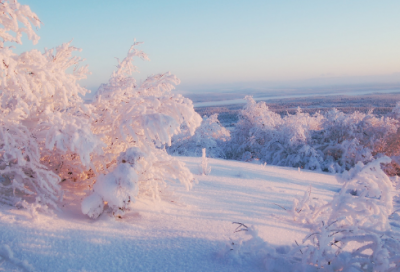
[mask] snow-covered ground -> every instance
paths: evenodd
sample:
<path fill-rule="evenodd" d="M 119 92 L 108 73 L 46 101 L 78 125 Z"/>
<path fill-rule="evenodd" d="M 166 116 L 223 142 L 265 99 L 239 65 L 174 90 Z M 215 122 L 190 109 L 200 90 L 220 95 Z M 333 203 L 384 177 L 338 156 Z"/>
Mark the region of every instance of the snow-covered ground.
<path fill-rule="evenodd" d="M 334 175 L 305 171 L 296 169 L 262 165 L 233 161 L 210 159 L 211 173 L 207 176 L 198 175 L 201 158 L 181 157 L 200 182 L 189 191 L 178 184 L 172 184 L 174 193 L 166 197 L 167 201 L 156 203 L 144 200 L 140 200 L 134 204 L 133 209 L 122 219 L 117 219 L 105 213 L 96 220 L 92 220 L 83 215 L 80 210 L 81 196 L 72 197 L 67 195 L 62 211 L 53 216 L 39 213 L 35 220 L 27 210 L 20 210 L 7 206 L 0 206 L 0 255 L 3 259 L 0 265 L 0 271 L 169 271 L 265 271 L 261 262 L 248 260 L 238 262 L 227 254 L 223 254 L 230 237 L 237 226 L 231 222 L 237 222 L 255 226 L 259 232 L 260 237 L 272 245 L 293 245 L 295 240 L 301 241 L 307 231 L 278 218 L 286 216 L 286 211 L 280 207 L 290 208 L 296 195 L 301 195 L 312 185 L 312 197 L 328 200 L 340 187 Z"/>

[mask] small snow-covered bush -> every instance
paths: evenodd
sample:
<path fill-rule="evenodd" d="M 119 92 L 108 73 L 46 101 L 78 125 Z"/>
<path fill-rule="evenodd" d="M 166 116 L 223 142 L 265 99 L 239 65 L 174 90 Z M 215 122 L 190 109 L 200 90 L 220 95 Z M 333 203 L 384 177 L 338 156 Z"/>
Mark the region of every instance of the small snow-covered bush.
<path fill-rule="evenodd" d="M 183 128 L 181 133 L 173 137 L 171 146 L 166 149 L 171 154 L 176 155 L 191 156 L 195 156 L 197 157 L 202 156 L 202 149 L 205 148 L 209 157 L 214 158 L 225 158 L 224 146 L 228 141 L 230 137 L 230 132 L 219 123 L 218 114 L 214 114 L 208 117 L 204 115 L 201 125 L 196 130 L 193 136 L 187 128 Z"/>
<path fill-rule="evenodd" d="M 138 149 L 133 147 L 122 153 L 118 159 L 117 167 L 111 172 L 105 175 L 100 175 L 93 187 L 93 193 L 82 201 L 82 212 L 92 218 L 96 218 L 103 212 L 104 202 L 107 202 L 109 207 L 111 207 L 114 215 L 121 216 L 126 209 L 128 209 L 131 202 L 135 202 L 135 199 L 138 194 L 138 176 L 136 173 L 139 169 L 140 171 L 138 161 L 144 156 Z"/>
<path fill-rule="evenodd" d="M 210 174 L 211 170 L 211 168 L 208 164 L 208 160 L 206 156 L 206 150 L 204 147 L 202 150 L 202 159 L 201 163 L 199 167 L 200 172 L 202 175 L 206 175 Z"/>
<path fill-rule="evenodd" d="M 381 164 L 390 163 L 390 158 L 383 157 L 365 165 L 360 162 L 352 169 L 343 173 L 342 178 L 343 186 L 340 192 L 329 202 L 314 209 L 310 212 L 306 210 L 297 210 L 298 214 L 305 213 L 307 218 L 306 224 L 310 229 L 310 233 L 303 239 L 303 245 L 299 246 L 302 253 L 297 256 L 302 258 L 303 264 L 311 265 L 328 271 L 398 271 L 400 267 L 400 236 L 398 232 L 392 230 L 389 219 L 393 212 L 393 187 L 389 177 L 381 170 Z"/>
<path fill-rule="evenodd" d="M 335 194 L 331 201 L 323 202 L 311 196 L 311 188 L 305 192 L 304 197 L 294 200 L 293 207 L 287 211 L 294 223 L 310 229 L 302 242 L 295 241 L 294 245 L 274 247 L 259 237 L 255 228 L 240 224 L 237 228 L 234 235 L 221 253 L 239 261 L 252 257 L 250 261 L 255 262 L 263 261 L 266 271 L 301 271 L 305 272 L 324 271 L 376 271 L 383 272 L 400 271 L 400 239 L 399 224 L 395 221 L 400 221 L 399 211 L 394 209 L 394 196 L 400 192 L 394 188 L 390 179 L 381 168 L 382 164 L 389 164 L 391 159 L 386 156 L 364 165 L 361 161 L 352 169 L 343 173 L 339 179 L 343 184 L 339 193 Z"/>
<path fill-rule="evenodd" d="M 226 243 L 224 248 L 219 252 L 219 256 L 224 257 L 241 265 L 244 261 L 248 262 L 257 263 L 264 266 L 266 271 L 277 272 L 286 272 L 290 271 L 297 272 L 304 271 L 311 272 L 315 272 L 315 267 L 300 264 L 295 252 L 299 250 L 296 247 L 287 245 L 278 245 L 278 246 L 270 244 L 261 237 L 259 236 L 257 228 L 254 226 L 248 226 L 242 223 L 237 222 L 233 222 L 233 224 L 238 224 L 233 234 L 229 237 L 229 241 Z M 305 267 L 310 269 L 301 269 Z"/>
<path fill-rule="evenodd" d="M 138 196 L 149 195 L 158 200 L 167 181 L 174 181 L 178 180 L 188 188 L 192 185 L 193 176 L 184 164 L 168 155 L 163 147 L 171 144 L 171 137 L 180 132 L 180 126 L 186 126 L 191 135 L 200 124 L 201 118 L 194 110 L 190 100 L 170 92 L 179 83 L 179 79 L 169 73 L 154 75 L 146 79 L 142 84 L 138 85 L 132 75 L 136 68 L 132 63 L 134 57 L 148 59 L 146 54 L 136 49 L 137 43 L 132 46 L 127 55 L 118 65 L 107 84 L 101 85 L 93 102 L 85 104 L 82 98 L 88 91 L 78 84 L 78 80 L 85 78 L 88 71 L 87 67 L 77 67 L 82 59 L 71 55 L 75 51 L 80 51 L 68 43 L 41 53 L 37 49 L 16 55 L 10 47 L 4 46 L 5 41 L 21 43 L 21 33 L 26 33 L 35 44 L 39 38 L 32 29 L 41 25 L 36 15 L 26 6 L 21 5 L 16 1 L 1 1 L 0 23 L 4 26 L 0 32 L 1 44 L 0 83 L 0 201 L 13 205 L 21 204 L 21 198 L 31 202 L 39 198 L 42 204 L 56 207 L 62 199 L 64 191 L 60 184 L 74 182 L 82 184 L 82 188 L 89 186 L 94 192 L 83 201 L 82 211 L 92 217 L 96 217 L 101 213 L 106 202 L 118 217 Z M 70 186 L 71 191 L 79 186 Z"/>

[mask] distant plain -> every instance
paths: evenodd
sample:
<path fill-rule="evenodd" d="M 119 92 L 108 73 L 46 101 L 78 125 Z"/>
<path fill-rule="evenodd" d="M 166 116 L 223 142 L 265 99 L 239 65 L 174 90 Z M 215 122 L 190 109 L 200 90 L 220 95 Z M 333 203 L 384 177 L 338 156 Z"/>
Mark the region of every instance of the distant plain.
<path fill-rule="evenodd" d="M 332 93 L 328 95 L 302 93 L 298 95 L 294 94 L 283 97 L 271 96 L 267 99 L 265 98 L 257 99 L 256 95 L 254 96 L 257 101 L 265 101 L 269 109 L 283 116 L 289 114 L 294 114 L 299 106 L 303 112 L 311 114 L 318 112 L 322 113 L 331 110 L 335 108 L 345 113 L 351 113 L 357 111 L 365 113 L 371 110 L 380 117 L 391 111 L 398 101 L 400 102 L 400 89 L 395 89 L 382 93 L 377 92 L 364 94 L 361 92 L 357 95 L 351 92 L 347 95 L 343 93 L 337 94 Z M 245 100 L 237 98 L 235 100 L 230 98 L 236 96 L 232 93 L 226 95 L 227 100 L 216 100 L 220 98 L 218 96 L 210 106 L 200 106 L 206 104 L 205 100 L 207 96 L 210 102 L 212 96 L 205 94 L 185 95 L 194 100 L 195 110 L 202 116 L 209 116 L 215 113 L 219 114 L 218 119 L 225 128 L 233 127 L 237 121 L 239 112 L 245 105 Z M 232 105 L 226 101 L 233 101 Z M 202 103 L 196 102 L 203 99 Z M 241 94 L 242 98 L 246 95 Z"/>

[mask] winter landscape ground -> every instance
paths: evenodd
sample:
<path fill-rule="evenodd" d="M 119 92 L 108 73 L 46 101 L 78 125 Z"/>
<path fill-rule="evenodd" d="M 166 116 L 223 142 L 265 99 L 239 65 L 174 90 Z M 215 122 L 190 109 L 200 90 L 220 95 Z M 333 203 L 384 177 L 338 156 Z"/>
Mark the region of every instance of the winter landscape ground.
<path fill-rule="evenodd" d="M 269 166 L 216 159 L 210 159 L 211 173 L 207 175 L 199 175 L 201 158 L 182 157 L 181 160 L 186 163 L 199 182 L 188 192 L 183 186 L 173 185 L 174 192 L 163 202 L 150 205 L 144 201 L 138 201 L 130 212 L 122 219 L 115 219 L 112 215 L 104 214 L 95 221 L 84 216 L 79 209 L 82 196 L 67 196 L 63 202 L 63 208 L 55 216 L 38 213 L 33 217 L 27 210 L 1 206 L 0 215 L 1 232 L 0 234 L 2 263 L 1 268 L 6 271 L 210 271 L 265 271 L 262 257 L 250 252 L 239 255 L 230 250 L 230 237 L 234 238 L 237 225 L 231 222 L 239 222 L 249 226 L 254 225 L 263 239 L 274 247 L 294 244 L 296 240 L 300 242 L 307 233 L 306 229 L 297 226 L 280 206 L 290 208 L 295 197 L 300 196 L 312 185 L 312 197 L 327 200 L 341 189 L 334 175 L 301 171 L 297 169 Z"/>
<path fill-rule="evenodd" d="M 133 64 L 135 59 L 150 60 L 136 40 L 107 80 L 88 98 L 89 90 L 78 83 L 90 74 L 87 66 L 80 66 L 79 49 L 71 45 L 72 41 L 44 51 L 33 49 L 18 54 L 13 44 L 22 44 L 22 36 L 35 44 L 40 40 L 36 30 L 43 24 L 36 14 L 16 0 L 0 0 L 0 223 L 0 271 L 242 271 L 309 272 L 326 271 L 399 272 L 400 265 L 400 97 L 398 84 L 351 88 L 311 90 L 267 90 L 254 93 L 240 91 L 210 94 L 188 93 L 188 98 L 173 90 L 181 81 L 169 71 L 138 80 L 133 76 L 137 69 Z"/>
<path fill-rule="evenodd" d="M 1 243 L 0 254 L 2 261 L 0 268 L 5 271 L 315 271 L 309 267 L 304 269 L 297 260 L 299 267 L 292 267 L 297 261 L 289 258 L 281 259 L 267 254 L 268 250 L 278 251 L 294 247 L 310 234 L 310 230 L 306 224 L 296 221 L 291 213 L 295 199 L 302 199 L 305 192 L 310 191 L 312 200 L 331 201 L 333 196 L 338 194 L 343 185 L 338 175 L 294 168 L 265 165 L 258 161 L 246 162 L 218 159 L 207 159 L 211 170 L 207 175 L 202 174 L 202 159 L 198 157 L 176 157 L 189 167 L 197 182 L 189 192 L 181 184 L 170 184 L 168 190 L 164 191 L 161 201 L 149 199 L 139 199 L 122 218 L 116 218 L 109 212 L 104 213 L 96 220 L 91 219 L 81 213 L 81 201 L 90 190 L 81 190 L 79 194 L 73 188 L 82 186 L 70 180 L 61 184 L 66 193 L 58 211 L 41 209 L 41 205 L 21 209 L 5 205 L 0 206 Z M 241 223 L 258 231 L 258 243 L 249 246 L 245 243 L 253 238 L 244 231 L 234 232 L 244 228 L 235 223 Z M 369 107 L 367 96 L 351 100 L 360 107 Z M 296 102 L 292 98 L 281 101 L 282 108 Z M 400 231 L 400 224 L 393 220 L 391 227 L 396 233 Z M 391 100 L 391 96 L 381 95 L 373 101 Z M 327 98 L 324 103 L 331 105 L 332 101 Z M 240 244 L 241 248 L 237 249 L 232 243 Z"/>

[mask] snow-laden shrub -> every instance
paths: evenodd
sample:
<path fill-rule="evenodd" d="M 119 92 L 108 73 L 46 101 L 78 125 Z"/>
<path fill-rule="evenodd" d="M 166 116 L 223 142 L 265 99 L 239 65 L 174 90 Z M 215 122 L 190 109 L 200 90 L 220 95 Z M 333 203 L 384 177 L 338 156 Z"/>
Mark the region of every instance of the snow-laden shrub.
<path fill-rule="evenodd" d="M 323 202 L 311 196 L 311 188 L 307 190 L 302 198 L 295 199 L 292 209 L 286 209 L 294 223 L 310 229 L 302 242 L 295 241 L 293 245 L 274 247 L 259 237 L 255 228 L 240 224 L 221 254 L 232 258 L 240 262 L 244 259 L 251 257 L 251 262 L 263 261 L 266 271 L 301 271 L 305 272 L 324 271 L 372 271 L 387 272 L 400 270 L 400 234 L 396 220 L 400 221 L 399 211 L 394 209 L 394 196 L 400 193 L 393 188 L 392 182 L 382 169 L 380 165 L 390 163 L 390 159 L 386 156 L 371 162 L 366 165 L 360 162 L 350 171 L 345 171 L 339 179 L 343 184 L 340 192 L 335 195 L 331 201 Z"/>
<path fill-rule="evenodd" d="M 322 153 L 311 146 L 311 132 L 320 128 L 321 120 L 324 118 L 318 113 L 313 116 L 302 112 L 300 108 L 295 115 L 289 115 L 282 117 L 268 109 L 265 102 L 256 103 L 252 97 L 246 96 L 247 103 L 243 110 L 240 112 L 239 119 L 231 136 L 231 140 L 227 145 L 226 152 L 229 158 L 247 161 L 253 159 L 259 159 L 273 165 L 290 166 L 311 169 L 321 169 Z"/>
<path fill-rule="evenodd" d="M 34 32 L 32 27 L 40 27 L 40 22 L 36 15 L 26 6 L 21 5 L 16 1 L 3 1 L 0 8 L 2 12 L 0 16 L 3 28 L 0 33 L 1 41 L 0 55 L 1 59 L 0 68 L 0 123 L 0 173 L 4 180 L 0 185 L 0 201 L 13 205 L 19 202 L 21 196 L 30 195 L 40 197 L 42 203 L 57 206 L 57 202 L 62 198 L 62 191 L 58 183 L 63 179 L 58 167 L 62 162 L 59 158 L 60 154 L 73 154 L 77 159 L 81 168 L 90 167 L 90 155 L 94 152 L 101 152 L 101 141 L 90 130 L 90 107 L 84 106 L 81 96 L 89 92 L 77 84 L 77 81 L 86 77 L 87 67 L 77 67 L 80 61 L 79 57 L 72 56 L 73 52 L 79 50 L 67 44 L 60 45 L 56 50 L 50 49 L 42 53 L 37 50 L 28 51 L 18 55 L 14 53 L 12 47 L 4 46 L 4 42 L 14 42 L 21 43 L 21 33 L 25 32 L 35 44 L 39 38 Z M 70 68 L 76 66 L 71 74 L 66 71 Z M 16 33 L 15 37 L 11 35 L 10 31 Z"/>
<path fill-rule="evenodd" d="M 169 154 L 187 156 L 195 156 L 197 157 L 202 156 L 202 149 L 205 148 L 209 157 L 214 158 L 225 158 L 224 145 L 230 139 L 230 132 L 219 123 L 218 114 L 214 114 L 208 117 L 204 115 L 201 125 L 196 130 L 194 135 L 191 135 L 190 131 L 186 127 L 182 129 L 182 133 L 178 134 L 173 137 L 171 146 L 166 148 Z"/>
<path fill-rule="evenodd" d="M 316 140 L 317 148 L 323 152 L 324 156 L 324 169 L 333 172 L 342 172 L 351 168 L 359 161 L 365 163 L 373 160 L 374 156 L 382 151 L 382 145 L 383 147 L 389 136 L 396 132 L 398 126 L 398 122 L 392 118 L 388 117 L 377 118 L 371 111 L 366 114 L 358 112 L 350 114 L 345 114 L 334 109 L 326 113 L 322 125 L 322 137 Z"/>
<path fill-rule="evenodd" d="M 392 176 L 396 175 L 400 177 L 400 128 L 397 128 L 397 131 L 386 136 L 384 141 L 382 141 L 380 145 L 379 144 L 374 152 L 379 154 L 380 153 L 384 154 L 388 156 L 392 159 L 392 162 L 384 168 L 385 172 Z M 391 113 L 389 113 L 387 117 L 389 117 L 395 120 L 400 124 L 400 102 L 397 102 L 396 106 L 393 109 Z"/>
<path fill-rule="evenodd" d="M 231 134 L 231 139 L 224 148 L 228 158 L 246 161 L 258 159 L 272 165 L 298 167 L 313 170 L 319 170 L 340 173 L 351 168 L 359 161 L 366 163 L 388 152 L 387 141 L 396 143 L 394 136 L 400 123 L 391 116 L 378 118 L 371 112 L 365 114 L 358 112 L 346 114 L 334 109 L 324 114 L 317 113 L 311 116 L 298 108 L 295 114 L 289 114 L 283 117 L 269 110 L 265 102 L 256 103 L 252 97 L 246 97 L 248 103 L 240 113 L 238 122 Z"/>
<path fill-rule="evenodd" d="M 303 243 L 299 248 L 302 254 L 297 255 L 302 258 L 303 264 L 311 265 L 327 271 L 398 271 L 400 267 L 400 248 L 399 233 L 392 230 L 389 219 L 393 212 L 393 187 L 389 178 L 381 168 L 381 164 L 390 163 L 390 158 L 383 157 L 365 165 L 360 162 L 352 169 L 343 173 L 342 178 L 343 185 L 340 192 L 334 196 L 333 200 L 310 211 L 306 209 L 296 210 L 298 214 L 305 213 L 307 218 L 306 224 L 310 229 L 310 233 L 304 238 Z"/>
<path fill-rule="evenodd" d="M 269 110 L 264 101 L 262 102 L 256 103 L 254 99 L 250 96 L 246 96 L 247 103 L 239 113 L 239 119 L 234 129 L 231 133 L 231 139 L 226 146 L 226 154 L 229 159 L 243 160 L 247 161 L 253 158 L 261 158 L 260 150 L 265 144 L 270 142 L 275 138 L 274 129 L 282 123 L 282 118 L 277 114 Z"/>
<path fill-rule="evenodd" d="M 253 226 L 248 226 L 242 223 L 232 222 L 237 226 L 233 234 L 229 237 L 229 241 L 226 243 L 224 248 L 219 252 L 219 256 L 227 258 L 240 265 L 245 261 L 248 262 L 256 262 L 263 263 L 267 271 L 282 272 L 295 271 L 296 263 L 289 260 L 285 257 L 291 253 L 290 251 L 294 249 L 289 246 L 273 246 L 267 242 L 258 235 L 258 230 Z"/>
<path fill-rule="evenodd" d="M 282 118 L 282 123 L 273 130 L 274 139 L 263 146 L 261 152 L 262 156 L 261 158 L 268 163 L 276 165 L 297 167 L 314 170 L 321 170 L 321 163 L 323 160 L 323 156 L 320 151 L 315 148 L 310 140 L 313 131 L 320 129 L 320 125 L 323 118 L 319 113 L 311 116 L 307 113 L 303 113 L 299 107 L 295 115 L 288 115 Z"/>
<path fill-rule="evenodd" d="M 151 76 L 139 86 L 131 75 L 136 70 L 132 63 L 134 57 L 148 59 L 144 53 L 136 49 L 137 42 L 130 49 L 126 58 L 120 63 L 107 84 L 102 84 L 93 103 L 84 104 L 82 97 L 89 91 L 77 84 L 78 80 L 85 78 L 88 71 L 87 67 L 77 67 L 81 59 L 72 55 L 74 51 L 80 51 L 67 43 L 42 53 L 37 50 L 29 51 L 18 55 L 13 52 L 11 47 L 5 47 L 4 42 L 20 42 L 21 33 L 25 32 L 34 43 L 39 39 L 31 28 L 40 26 L 40 22 L 36 15 L 30 11 L 29 7 L 20 5 L 17 1 L 2 1 L 0 19 L 3 28 L 0 32 L 1 43 L 0 84 L 0 201 L 12 205 L 21 204 L 21 197 L 31 202 L 38 198 L 42 204 L 56 207 L 64 194 L 60 181 L 79 183 L 83 186 L 70 186 L 70 190 L 89 185 L 94 191 L 89 200 L 85 200 L 82 208 L 83 212 L 93 217 L 98 216 L 105 202 L 116 212 L 125 210 L 135 198 L 141 195 L 150 195 L 157 199 L 168 181 L 179 181 L 190 189 L 193 177 L 189 170 L 180 162 L 168 155 L 162 147 L 171 144 L 172 135 L 179 133 L 181 125 L 185 125 L 192 135 L 202 119 L 194 110 L 191 101 L 179 95 L 171 94 L 175 84 L 179 84 L 179 79 L 169 73 Z M 9 31 L 16 33 L 13 37 Z"/>
<path fill-rule="evenodd" d="M 101 86 L 92 104 L 94 109 L 92 113 L 92 130 L 101 136 L 101 140 L 107 145 L 103 149 L 103 154 L 92 156 L 92 165 L 96 172 L 104 174 L 100 176 L 93 188 L 95 194 L 99 194 L 106 203 L 112 208 L 114 213 L 126 210 L 137 195 L 148 195 L 156 199 L 160 199 L 160 193 L 166 185 L 166 181 L 173 181 L 178 180 L 189 189 L 192 185 L 193 176 L 183 163 L 167 154 L 163 147 L 171 144 L 171 137 L 180 132 L 180 125 L 185 126 L 191 135 L 200 124 L 202 118 L 194 111 L 192 101 L 179 95 L 171 92 L 175 84 L 179 84 L 179 79 L 169 73 L 155 75 L 148 78 L 139 86 L 131 75 L 136 69 L 132 64 L 132 59 L 136 56 L 147 59 L 147 55 L 135 48 L 136 42 L 130 49 L 126 58 L 120 63 L 107 84 Z M 100 192 L 106 186 L 112 186 L 120 188 L 113 191 L 113 197 Z M 84 213 L 89 210 L 85 201 L 82 209 Z M 125 181 L 117 177 L 126 174 Z M 110 198 L 119 198 L 120 200 L 110 202 Z M 137 177 L 133 178 L 133 171 Z M 97 209 L 97 204 L 92 207 Z"/>

